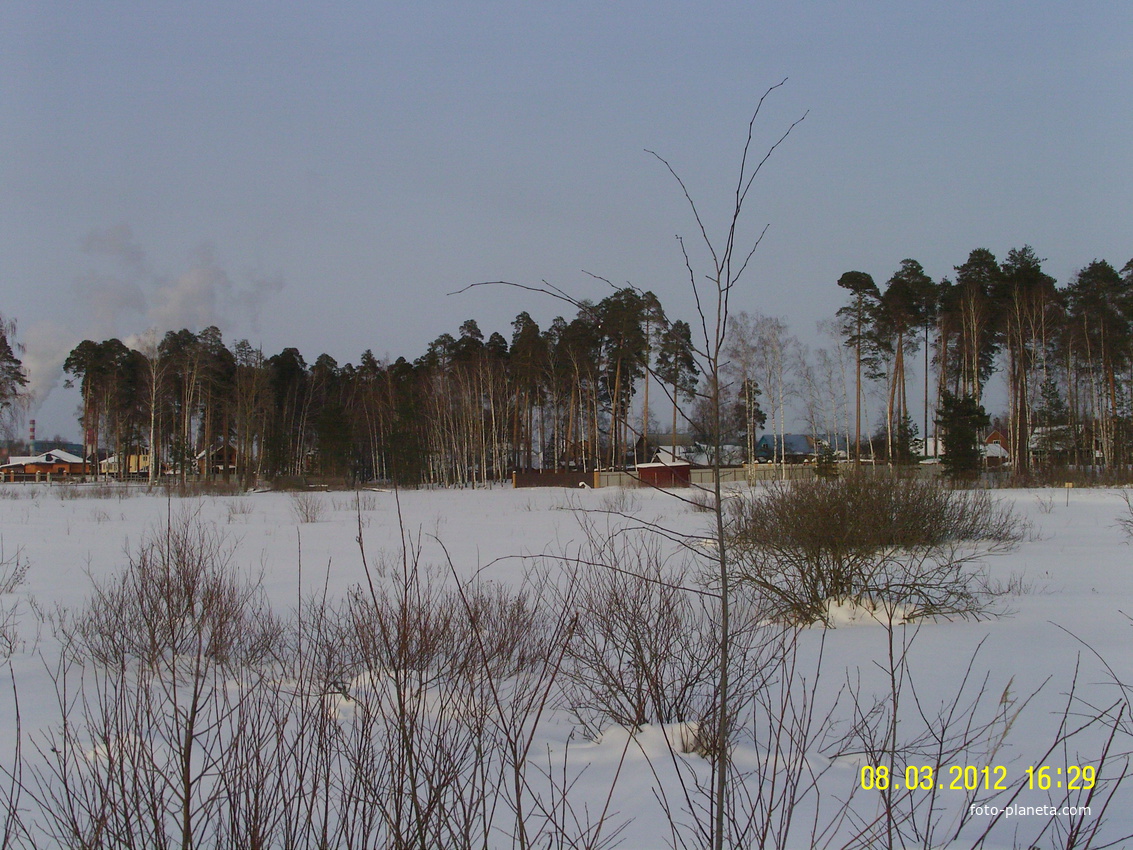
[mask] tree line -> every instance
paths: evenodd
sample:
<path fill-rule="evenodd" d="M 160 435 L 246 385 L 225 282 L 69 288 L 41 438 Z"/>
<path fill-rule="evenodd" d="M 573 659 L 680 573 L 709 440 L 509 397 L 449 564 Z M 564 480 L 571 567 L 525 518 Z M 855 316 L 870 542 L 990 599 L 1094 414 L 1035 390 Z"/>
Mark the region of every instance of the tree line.
<path fill-rule="evenodd" d="M 886 454 L 898 460 L 911 454 L 918 412 L 908 407 L 907 365 L 920 349 L 923 356 L 924 400 L 922 425 L 927 435 L 930 411 L 945 431 L 952 418 L 986 420 L 983 402 L 989 379 L 1001 370 L 1007 393 L 1007 409 L 1001 417 L 1016 470 L 1026 470 L 1036 463 L 1069 462 L 1113 466 L 1131 463 L 1130 391 L 1133 386 L 1133 259 L 1119 271 L 1107 261 L 1094 259 L 1062 287 L 1042 269 L 1042 261 L 1030 246 L 1010 250 L 1002 263 L 987 248 L 974 249 L 952 277 L 933 282 L 916 260 L 906 259 L 881 289 L 867 272 L 849 271 L 837 283 L 849 293 L 849 302 L 838 311 L 840 334 L 855 354 L 855 386 L 860 410 L 862 376 L 884 388 Z"/>
<path fill-rule="evenodd" d="M 696 386 L 689 325 L 668 319 L 655 295 L 626 287 L 595 303 L 583 302 L 573 319 L 557 318 L 544 330 L 524 311 L 514 319 L 510 341 L 498 332 L 485 337 L 475 320 L 466 320 L 455 334 L 440 334 L 416 360 L 380 361 L 367 349 L 354 366 L 323 353 L 310 365 L 295 347 L 269 357 L 243 339 L 228 347 L 217 328 L 173 331 L 131 347 L 116 339 L 82 342 L 72 350 L 63 367 L 70 385 L 80 386 L 86 439 L 121 457 L 146 452 L 151 445 L 176 474 L 191 475 L 200 467 L 206 475 L 250 481 L 256 478 L 312 474 L 445 485 L 476 484 L 501 478 L 515 469 L 624 467 L 643 428 L 633 399 L 641 392 L 647 400 L 652 376 L 655 400 L 689 398 Z M 202 454 L 234 459 L 232 464 L 203 460 Z"/>
<path fill-rule="evenodd" d="M 689 323 L 669 317 L 654 293 L 627 286 L 541 328 L 526 311 L 515 316 L 510 341 L 497 331 L 485 337 L 474 319 L 434 339 L 416 360 L 380 361 L 367 349 L 354 366 L 323 353 L 311 364 L 292 346 L 270 357 L 243 338 L 228 346 L 217 327 L 149 334 L 129 347 L 119 339 L 83 340 L 63 364 L 70 385 L 80 386 L 84 441 L 120 458 L 157 452 L 149 474 L 155 479 L 162 464 L 180 476 L 202 474 L 250 482 L 257 478 L 313 474 L 414 484 L 464 485 L 500 479 L 516 469 L 623 468 L 643 459 L 634 450 L 643 433 L 689 431 L 710 447 L 712 387 L 696 366 L 697 346 Z M 1006 432 L 1016 470 L 1052 463 L 1119 465 L 1133 461 L 1133 259 L 1119 271 L 1106 260 L 1093 260 L 1060 288 L 1030 245 L 1011 250 L 1001 263 L 989 249 L 974 249 L 952 276 L 935 282 L 914 259 L 905 259 L 881 287 L 868 272 L 848 271 L 836 282 L 849 296 L 828 329 L 836 344 L 813 352 L 794 339 L 782 319 L 740 312 L 730 317 L 720 381 L 722 441 L 735 451 L 723 460 L 753 460 L 760 430 L 782 435 L 798 419 L 809 432 L 848 447 L 851 455 L 894 463 L 913 461 L 925 448 L 917 434 L 970 434 L 990 423 L 983 402 L 993 374 L 1002 373 L 1008 407 L 994 423 Z M 0 405 L 11 415 L 26 385 L 12 321 L 0 322 Z M 909 385 L 919 370 L 923 409 L 911 406 Z M 772 440 L 774 461 L 785 444 Z"/>

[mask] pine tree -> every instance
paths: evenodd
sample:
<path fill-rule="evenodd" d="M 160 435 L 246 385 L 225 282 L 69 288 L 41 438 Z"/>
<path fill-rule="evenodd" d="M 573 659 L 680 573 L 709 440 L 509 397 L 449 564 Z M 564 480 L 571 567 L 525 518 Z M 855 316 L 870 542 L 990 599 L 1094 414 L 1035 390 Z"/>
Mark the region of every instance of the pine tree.
<path fill-rule="evenodd" d="M 27 383 L 27 377 L 22 363 L 16 355 L 12 342 L 16 327 L 14 320 L 8 320 L 0 313 L 0 420 L 5 424 L 9 423 L 10 417 L 22 395 Z"/>
<path fill-rule="evenodd" d="M 941 462 L 948 475 L 954 479 L 975 476 L 979 471 L 981 462 L 980 441 L 980 430 L 990 425 L 990 419 L 983 407 L 973 395 L 957 396 L 945 390 L 937 417 L 936 424 L 941 435 L 943 450 Z"/>

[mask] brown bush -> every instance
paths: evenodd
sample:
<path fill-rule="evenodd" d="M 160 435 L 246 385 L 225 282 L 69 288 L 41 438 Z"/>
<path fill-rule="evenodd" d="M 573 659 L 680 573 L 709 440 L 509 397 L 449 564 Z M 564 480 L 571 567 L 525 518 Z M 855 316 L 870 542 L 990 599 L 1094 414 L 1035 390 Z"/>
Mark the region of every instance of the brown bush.
<path fill-rule="evenodd" d="M 730 534 L 741 582 L 754 589 L 778 616 L 802 623 L 824 619 L 828 601 L 870 601 L 892 612 L 900 608 L 908 619 L 925 616 L 978 617 L 990 612 L 990 598 L 984 573 L 975 565 L 982 557 L 1011 549 L 1022 539 L 1023 525 L 1008 506 L 997 504 L 986 491 L 951 490 L 925 480 L 878 476 L 851 476 L 835 479 L 773 484 L 752 500 L 740 500 L 730 515 Z"/>

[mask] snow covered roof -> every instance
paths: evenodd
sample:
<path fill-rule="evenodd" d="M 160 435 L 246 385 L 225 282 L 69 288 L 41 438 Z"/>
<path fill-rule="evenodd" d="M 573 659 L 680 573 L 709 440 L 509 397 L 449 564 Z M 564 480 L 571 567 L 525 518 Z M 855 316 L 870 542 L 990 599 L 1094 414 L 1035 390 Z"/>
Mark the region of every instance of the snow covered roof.
<path fill-rule="evenodd" d="M 796 455 L 811 455 L 816 453 L 816 439 L 808 435 L 802 434 L 776 434 L 766 433 L 759 440 L 757 446 L 767 452 L 775 452 L 779 454 Z"/>
<path fill-rule="evenodd" d="M 666 449 L 662 448 L 657 451 L 653 462 L 649 464 L 638 464 L 638 466 L 646 465 L 669 466 L 687 466 L 691 463 L 683 457 L 675 456 L 671 449 Z"/>
<path fill-rule="evenodd" d="M 83 462 L 82 458 L 65 451 L 57 449 L 53 449 L 39 455 L 33 456 L 23 456 L 13 457 L 0 468 L 21 467 L 33 464 L 68 463 L 77 464 Z"/>
<path fill-rule="evenodd" d="M 1029 447 L 1031 451 L 1067 451 L 1074 448 L 1075 438 L 1073 430 L 1070 426 L 1039 426 L 1032 429 L 1029 439 Z"/>
<path fill-rule="evenodd" d="M 75 455 L 65 451 L 57 449 L 54 449 L 44 453 L 43 458 L 48 459 L 49 463 L 52 460 L 59 462 L 76 463 L 82 463 L 83 459 Z"/>

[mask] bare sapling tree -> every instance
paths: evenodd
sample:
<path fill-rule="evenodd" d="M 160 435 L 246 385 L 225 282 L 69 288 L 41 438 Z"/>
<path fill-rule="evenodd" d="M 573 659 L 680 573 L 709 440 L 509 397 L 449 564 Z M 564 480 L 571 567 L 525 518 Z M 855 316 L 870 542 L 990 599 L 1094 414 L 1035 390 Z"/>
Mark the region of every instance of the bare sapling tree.
<path fill-rule="evenodd" d="M 513 840 L 521 850 L 553 839 L 561 846 L 599 847 L 606 814 L 573 837 L 569 825 L 556 816 L 559 806 L 547 803 L 531 786 L 528 776 L 530 755 L 538 728 L 550 704 L 579 620 L 570 584 L 550 615 L 544 608 L 555 583 L 545 570 L 527 569 L 521 589 L 515 594 L 462 581 L 446 548 L 445 557 L 456 586 L 455 594 L 467 617 L 468 631 L 462 642 L 474 655 L 468 666 L 465 687 L 480 699 L 476 716 L 495 743 L 494 759 L 481 755 L 479 762 L 493 773 L 498 798 L 502 796 L 514 819 L 511 828 Z M 567 802 L 565 785 L 554 797 Z"/>
<path fill-rule="evenodd" d="M 686 183 L 669 161 L 653 151 L 648 151 L 661 162 L 677 182 L 692 214 L 707 260 L 707 268 L 697 270 L 683 237 L 677 237 L 696 304 L 700 327 L 698 353 L 702 361 L 702 372 L 708 380 L 711 438 L 714 457 L 712 491 L 714 496 L 716 581 L 719 598 L 716 715 L 715 744 L 712 748 L 712 767 L 714 783 L 711 846 L 716 850 L 723 850 L 726 835 L 730 741 L 730 708 L 731 600 L 732 596 L 728 538 L 721 489 L 722 412 L 721 389 L 731 298 L 768 229 L 765 225 L 752 239 L 745 238 L 745 210 L 754 181 L 774 152 L 806 116 L 799 117 L 757 160 L 752 148 L 755 126 L 767 97 L 784 84 L 785 80 L 767 89 L 761 97 L 750 119 L 726 224 L 722 232 L 713 237 Z"/>
<path fill-rule="evenodd" d="M 135 348 L 145 359 L 145 404 L 148 409 L 148 431 L 149 465 L 147 480 L 151 487 L 156 485 L 161 475 L 160 438 L 159 434 L 161 402 L 164 385 L 171 365 L 163 354 L 156 328 L 150 328 L 139 338 Z"/>
<path fill-rule="evenodd" d="M 750 118 L 733 189 L 728 198 L 722 231 L 714 236 L 684 180 L 670 162 L 653 150 L 646 151 L 664 165 L 679 186 L 695 223 L 700 249 L 694 252 L 682 237 L 677 237 L 697 311 L 697 327 L 691 349 L 707 388 L 703 393 L 713 475 L 710 489 L 714 514 L 711 592 L 717 600 L 715 655 L 714 729 L 709 733 L 712 740 L 706 749 L 711 761 L 712 782 L 709 845 L 716 850 L 724 848 L 728 829 L 729 765 L 732 708 L 730 703 L 732 659 L 732 595 L 728 537 L 721 490 L 721 476 L 725 369 L 732 294 L 740 284 L 769 227 L 748 228 L 746 212 L 754 183 L 769 159 L 807 115 L 794 120 L 759 156 L 754 148 L 756 125 L 768 97 L 785 84 L 784 80 L 763 92 Z M 503 281 L 470 284 L 459 292 L 480 286 L 503 285 L 548 295 L 585 311 L 593 308 L 552 284 L 532 285 Z M 692 255 L 704 252 L 704 268 Z M 669 391 L 662 376 L 655 374 L 659 384 Z"/>

